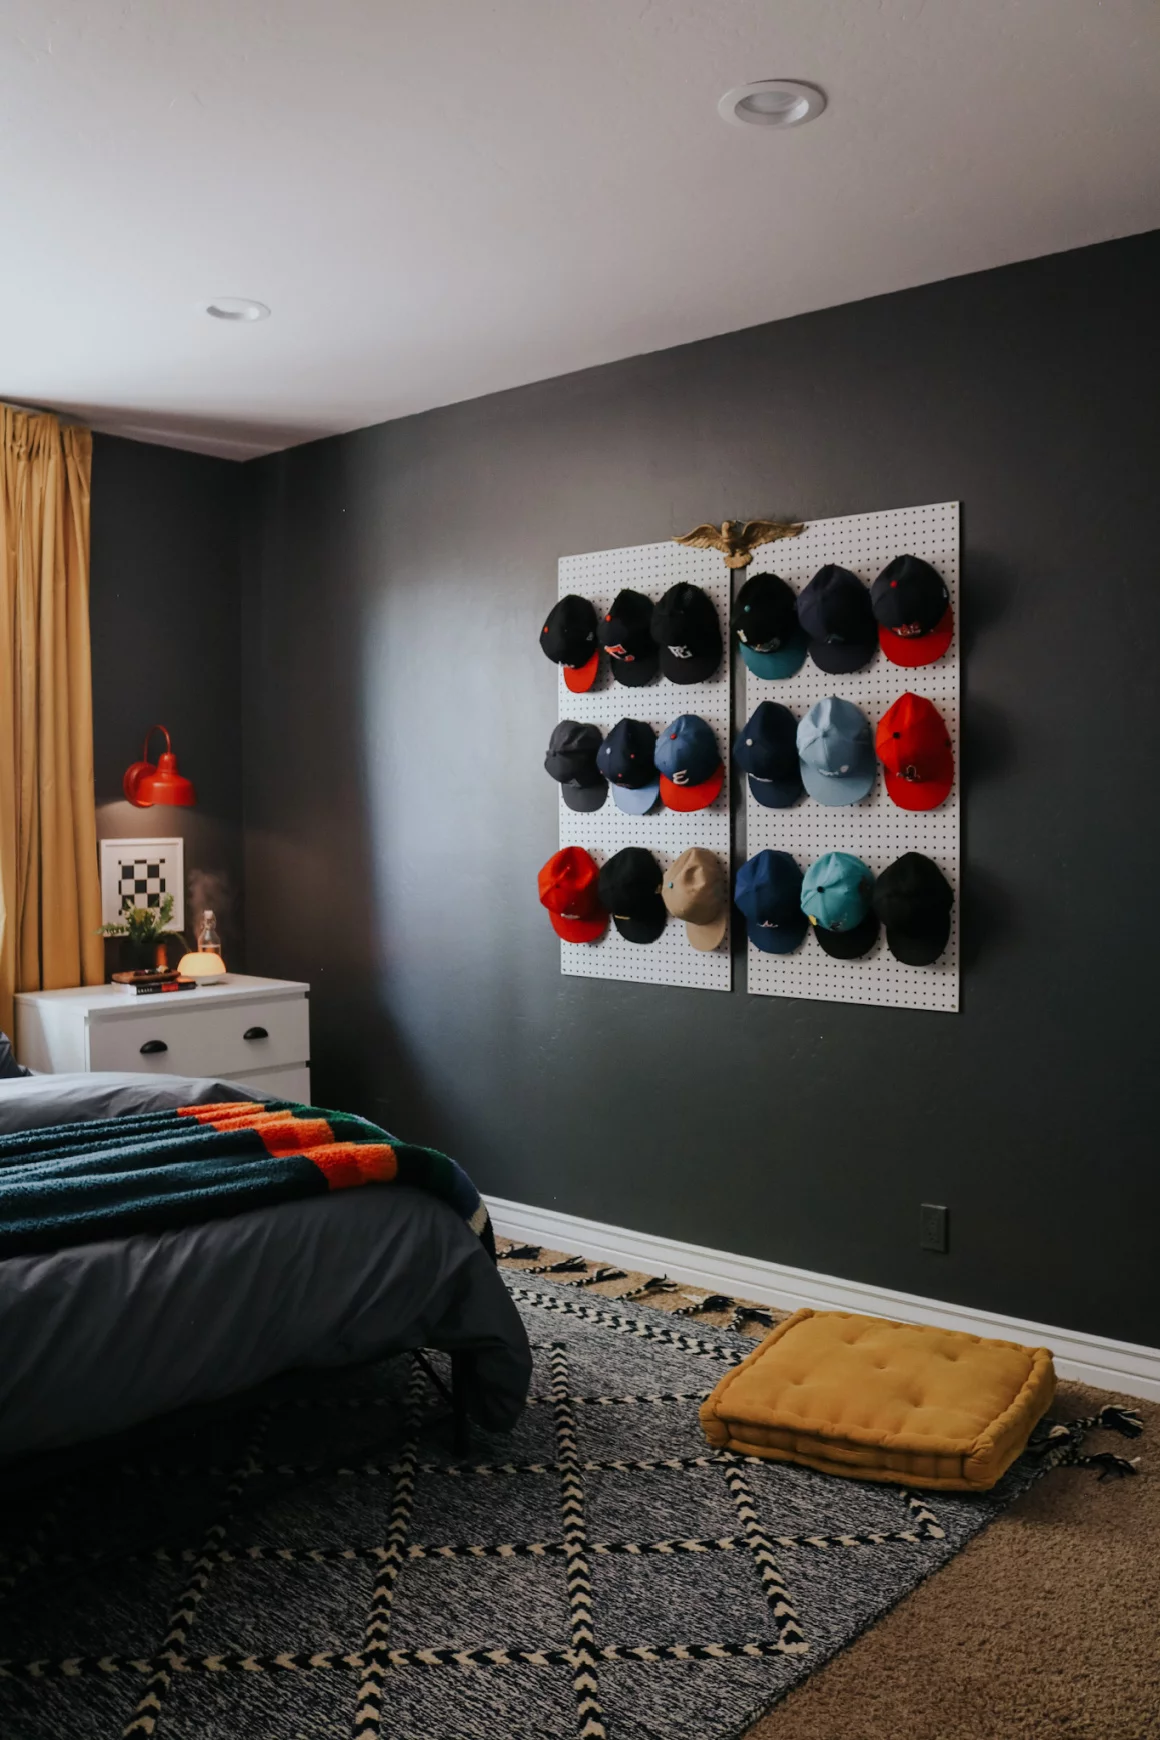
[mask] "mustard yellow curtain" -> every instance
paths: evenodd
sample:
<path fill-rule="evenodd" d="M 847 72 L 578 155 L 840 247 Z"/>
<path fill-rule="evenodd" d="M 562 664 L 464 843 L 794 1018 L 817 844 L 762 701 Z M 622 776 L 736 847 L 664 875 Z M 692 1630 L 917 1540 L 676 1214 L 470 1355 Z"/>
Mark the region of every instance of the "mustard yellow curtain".
<path fill-rule="evenodd" d="M 15 991 L 101 983 L 103 972 L 94 793 L 89 605 L 90 432 L 60 425 L 55 416 L 0 407 L 0 1029 L 12 1033 Z"/>

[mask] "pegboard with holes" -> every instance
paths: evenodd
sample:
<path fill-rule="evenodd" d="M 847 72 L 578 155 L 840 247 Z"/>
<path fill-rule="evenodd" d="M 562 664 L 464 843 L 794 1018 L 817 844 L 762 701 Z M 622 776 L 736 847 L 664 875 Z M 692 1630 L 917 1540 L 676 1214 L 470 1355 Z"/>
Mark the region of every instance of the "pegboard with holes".
<path fill-rule="evenodd" d="M 891 663 L 879 649 L 864 670 L 847 675 L 826 675 L 807 657 L 799 673 L 790 679 L 766 680 L 745 668 L 745 718 L 765 699 L 782 703 L 800 720 L 818 700 L 834 694 L 857 705 L 868 718 L 873 733 L 883 713 L 907 690 L 930 699 L 944 717 L 954 750 L 956 779 L 945 804 L 927 813 L 898 808 L 887 795 L 880 765 L 872 793 L 861 803 L 845 807 L 821 805 L 807 795 L 790 809 L 776 810 L 757 804 L 746 786 L 747 853 L 751 856 L 766 848 L 791 852 L 804 871 L 827 851 L 844 851 L 861 858 L 877 875 L 905 851 L 918 851 L 933 859 L 956 892 L 951 934 L 944 953 L 932 967 L 909 967 L 894 959 L 881 932 L 873 950 L 860 960 L 844 961 L 827 956 L 811 933 L 791 956 L 774 956 L 747 945 L 748 987 L 751 993 L 954 1012 L 959 1002 L 960 784 L 959 690 L 959 503 L 948 503 L 810 522 L 800 536 L 759 549 L 747 574 L 774 571 L 800 592 L 821 566 L 832 562 L 850 570 L 869 586 L 891 559 L 907 552 L 928 561 L 946 580 L 954 612 L 955 634 L 943 658 L 930 665 L 907 669 Z"/>
<path fill-rule="evenodd" d="M 659 801 L 647 816 L 628 815 L 617 807 L 611 792 L 599 811 L 575 813 L 559 797 L 560 847 L 583 846 L 600 866 L 624 846 L 638 845 L 651 851 L 664 871 L 686 850 L 697 845 L 715 852 L 731 878 L 729 790 L 731 741 L 729 615 L 730 577 L 720 553 L 663 543 L 561 558 L 558 597 L 574 593 L 590 599 L 601 616 L 622 588 L 632 588 L 657 602 L 672 585 L 689 581 L 707 592 L 716 607 L 726 649 L 714 678 L 702 684 L 676 685 L 660 675 L 642 688 L 628 688 L 613 680 L 606 655 L 601 657 L 598 680 L 588 693 L 572 693 L 559 674 L 559 718 L 596 724 L 605 736 L 622 717 L 643 720 L 658 734 L 680 714 L 698 714 L 714 729 L 725 768 L 725 781 L 717 800 L 703 810 L 688 813 L 669 810 Z M 651 945 L 636 945 L 622 938 L 613 923 L 596 944 L 560 943 L 563 974 L 729 991 L 733 985 L 729 930 L 716 951 L 699 951 L 688 944 L 684 922 L 670 916 L 661 937 Z"/>

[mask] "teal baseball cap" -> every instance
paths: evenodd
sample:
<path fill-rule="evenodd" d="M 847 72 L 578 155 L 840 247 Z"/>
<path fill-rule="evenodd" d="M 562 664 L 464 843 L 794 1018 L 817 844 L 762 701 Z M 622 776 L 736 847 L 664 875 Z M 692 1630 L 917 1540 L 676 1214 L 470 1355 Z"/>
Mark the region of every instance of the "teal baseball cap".
<path fill-rule="evenodd" d="M 873 788 L 876 776 L 876 758 L 870 724 L 860 709 L 842 698 L 831 696 L 816 703 L 798 725 L 796 739 L 803 784 L 807 792 L 818 802 L 831 806 L 855 804 L 865 798 Z"/>
<path fill-rule="evenodd" d="M 733 621 L 743 661 L 754 674 L 767 679 L 782 679 L 795 675 L 804 662 L 808 646 L 808 637 L 797 619 L 795 594 L 787 582 L 774 573 L 752 575 L 739 590 L 733 608 Z"/>
<path fill-rule="evenodd" d="M 872 906 L 875 875 L 864 862 L 847 852 L 829 852 L 816 861 L 805 874 L 802 885 L 801 906 L 825 952 L 837 958 L 852 959 L 865 954 L 878 938 L 879 923 Z"/>

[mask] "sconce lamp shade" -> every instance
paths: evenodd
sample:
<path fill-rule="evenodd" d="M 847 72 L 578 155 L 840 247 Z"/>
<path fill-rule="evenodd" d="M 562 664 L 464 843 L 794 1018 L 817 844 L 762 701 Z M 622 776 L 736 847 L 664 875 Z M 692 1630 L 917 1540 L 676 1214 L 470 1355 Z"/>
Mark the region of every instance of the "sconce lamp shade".
<path fill-rule="evenodd" d="M 150 807 L 156 804 L 183 807 L 193 806 L 197 801 L 195 789 L 191 781 L 179 773 L 168 730 L 163 725 L 150 726 L 143 746 L 142 758 L 127 769 L 123 779 L 123 790 L 128 801 L 136 807 Z M 166 750 L 161 753 L 155 765 L 148 760 L 149 740 L 155 731 L 160 731 L 166 740 Z"/>

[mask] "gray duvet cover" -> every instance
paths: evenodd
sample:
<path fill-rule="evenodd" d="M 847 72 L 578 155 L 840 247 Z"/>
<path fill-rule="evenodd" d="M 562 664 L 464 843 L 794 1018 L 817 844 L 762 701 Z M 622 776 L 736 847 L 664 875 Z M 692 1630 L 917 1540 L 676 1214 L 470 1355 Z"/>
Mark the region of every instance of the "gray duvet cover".
<path fill-rule="evenodd" d="M 445 1203 L 413 1189 L 383 1185 L 285 1204 L 173 1232 L 68 1248 L 51 1254 L 0 1260 L 0 1457 L 7 1458 L 103 1436 L 185 1405 L 217 1400 L 290 1370 L 353 1363 L 416 1347 L 475 1351 L 474 1412 L 487 1427 L 504 1430 L 519 1416 L 530 1376 L 530 1349 L 515 1307 L 481 1242 Z M 41 1076 L 0 1084 L 0 1131 L 252 1095 L 228 1084 L 162 1076 Z"/>

